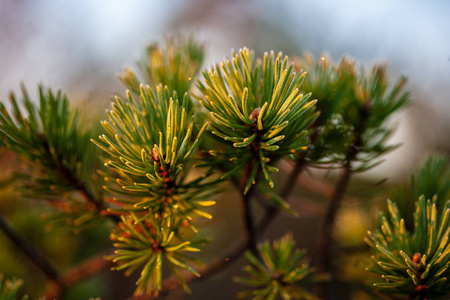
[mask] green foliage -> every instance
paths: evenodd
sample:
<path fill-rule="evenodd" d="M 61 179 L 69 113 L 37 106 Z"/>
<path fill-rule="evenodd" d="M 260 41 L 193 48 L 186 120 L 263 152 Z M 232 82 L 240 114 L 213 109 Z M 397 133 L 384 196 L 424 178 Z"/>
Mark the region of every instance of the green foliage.
<path fill-rule="evenodd" d="M 362 119 L 358 122 L 363 122 L 365 117 L 368 119 L 362 124 L 361 145 L 357 159 L 361 163 L 355 171 L 364 171 L 380 163 L 379 157 L 384 154 L 396 148 L 398 145 L 387 145 L 387 141 L 394 131 L 394 127 L 388 121 L 393 114 L 406 106 L 409 102 L 409 92 L 402 92 L 407 79 L 403 76 L 394 83 L 396 84 L 391 84 L 389 79 L 386 65 L 375 65 L 368 75 L 363 71 L 361 75 L 361 79 L 355 87 L 356 103 L 360 103 L 359 110 L 359 114 Z M 354 115 L 350 114 L 343 117 L 349 120 L 354 120 Z M 353 123 L 354 128 L 357 128 L 358 123 Z M 351 112 L 351 109 L 347 109 L 346 112 Z M 368 112 L 368 117 L 363 115 Z"/>
<path fill-rule="evenodd" d="M 113 245 L 118 249 L 112 261 L 119 263 L 117 270 L 127 269 L 128 274 L 144 265 L 141 275 L 137 283 L 136 295 L 142 293 L 157 294 L 162 285 L 162 257 L 166 259 L 186 290 L 188 289 L 177 268 L 185 268 L 197 274 L 178 257 L 178 252 L 198 250 L 189 246 L 190 242 L 185 240 L 191 236 L 182 228 L 188 227 L 197 232 L 194 224 L 196 217 L 213 218 L 203 209 L 216 203 L 211 200 L 204 200 L 214 192 L 213 181 L 206 182 L 211 171 L 195 178 L 189 174 L 199 139 L 208 124 L 203 124 L 197 135 L 193 137 L 195 118 L 193 112 L 186 109 L 191 104 L 187 92 L 180 102 L 175 91 L 171 94 L 167 86 L 157 85 L 156 90 L 140 85 L 140 99 L 135 101 L 129 91 L 125 101 L 117 97 L 112 106 L 112 110 L 108 112 L 109 120 L 101 122 L 107 133 L 99 136 L 100 142 L 92 141 L 109 155 L 109 161 L 105 164 L 112 169 L 105 179 L 109 184 L 105 188 L 119 196 L 112 201 L 119 206 L 110 210 L 123 215 L 122 219 L 111 238 L 118 242 Z M 175 245 L 169 244 L 176 240 L 181 242 Z"/>
<path fill-rule="evenodd" d="M 353 88 L 356 78 L 355 63 L 351 60 L 345 57 L 338 64 L 333 62 L 329 57 L 322 56 L 320 59 L 315 59 L 311 54 L 306 54 L 302 57 L 294 57 L 294 62 L 295 70 L 307 71 L 307 75 L 302 86 L 302 92 L 311 92 L 318 101 L 316 105 L 317 109 L 320 113 L 319 117 L 312 126 L 312 132 L 308 153 L 308 161 L 316 163 L 333 163 L 341 162 L 348 146 L 352 141 L 351 126 L 344 121 L 342 114 L 344 107 L 344 103 L 352 96 Z"/>
<path fill-rule="evenodd" d="M 143 266 L 140 278 L 137 282 L 137 287 L 135 294 L 147 293 L 157 295 L 161 289 L 163 268 L 163 258 L 167 261 L 173 271 L 182 283 L 186 291 L 190 291 L 189 290 L 180 273 L 179 268 L 185 269 L 199 276 L 197 273 L 186 264 L 185 259 L 188 258 L 183 252 L 196 252 L 200 250 L 191 246 L 189 241 L 180 241 L 177 236 L 173 228 L 176 221 L 166 218 L 162 219 L 159 215 L 148 216 L 144 220 L 140 220 L 134 213 L 127 217 L 122 217 L 122 221 L 115 229 L 111 235 L 111 239 L 115 242 L 114 247 L 119 248 L 111 258 L 115 262 L 119 265 L 113 269 L 120 270 L 126 269 L 126 275 L 130 274 L 138 268 Z"/>
<path fill-rule="evenodd" d="M 277 295 L 284 299 L 316 299 L 312 294 L 297 285 L 305 282 L 305 278 L 314 271 L 307 263 L 302 262 L 307 251 L 296 249 L 294 251 L 295 243 L 291 234 L 287 234 L 279 240 L 272 242 L 272 248 L 267 240 L 257 246 L 262 260 L 258 259 L 255 255 L 250 252 L 246 252 L 246 257 L 250 264 L 242 269 L 249 274 L 249 277 L 235 277 L 236 282 L 253 287 L 255 289 L 238 293 L 238 298 L 251 298 L 255 300 L 262 299 L 276 299 Z"/>
<path fill-rule="evenodd" d="M 191 137 L 194 124 L 194 116 L 187 113 L 185 107 L 189 100 L 186 95 L 182 102 L 178 101 L 176 93 L 171 96 L 167 87 L 159 85 L 154 91 L 148 87 L 141 86 L 141 96 L 139 101 L 135 101 L 129 92 L 125 102 L 116 96 L 116 102 L 112 104 L 113 109 L 108 114 L 110 122 L 103 121 L 102 124 L 107 133 L 99 137 L 102 143 L 94 141 L 97 145 L 110 155 L 111 160 L 105 165 L 116 170 L 116 178 L 106 177 L 107 181 L 118 184 L 121 188 L 105 187 L 110 191 L 124 196 L 114 200 L 124 208 L 125 212 L 134 211 L 146 211 L 151 214 L 159 214 L 163 217 L 175 214 L 180 214 L 189 220 L 192 213 L 209 218 L 209 214 L 201 211 L 201 207 L 213 205 L 213 201 L 202 201 L 206 185 L 201 184 L 206 176 L 196 179 L 187 181 L 187 174 L 190 167 L 190 162 L 199 139 L 207 124 L 204 125 L 195 139 Z"/>
<path fill-rule="evenodd" d="M 445 205 L 445 199 L 450 199 L 450 159 L 448 156 L 442 155 L 432 155 L 424 162 L 419 171 L 412 175 L 410 182 L 406 185 L 395 188 L 390 198 L 398 207 L 400 212 L 404 215 L 406 226 L 407 228 L 411 227 L 413 222 L 412 217 L 414 207 L 415 199 L 418 199 L 422 194 L 426 199 L 430 199 L 434 196 L 436 196 L 438 200 L 438 207 L 441 207 Z"/>
<path fill-rule="evenodd" d="M 180 36 L 178 37 L 166 38 L 166 45 L 153 44 L 149 44 L 146 51 L 147 57 L 141 62 L 139 66 L 143 75 L 142 81 L 132 70 L 126 68 L 124 74 L 119 77 L 123 84 L 134 93 L 140 95 L 140 84 L 147 84 L 151 86 L 155 86 L 161 84 L 168 86 L 171 91 L 175 91 L 182 96 L 189 91 L 192 81 L 199 71 L 201 67 L 203 59 L 203 48 L 195 42 L 192 38 L 185 38 Z"/>
<path fill-rule="evenodd" d="M 197 86 L 204 96 L 198 96 L 201 103 L 210 113 L 212 132 L 224 143 L 223 147 L 209 151 L 223 164 L 231 162 L 235 165 L 223 178 L 241 170 L 250 162 L 255 161 L 246 190 L 254 183 L 261 169 L 270 186 L 274 185 L 268 173 L 279 171 L 272 164 L 284 155 L 296 153 L 305 149 L 306 144 L 307 128 L 317 116 L 312 108 L 316 101 L 308 101 L 310 94 L 304 95 L 300 93 L 299 88 L 306 73 L 295 74 L 292 70 L 292 65 L 288 64 L 288 58 L 280 53 L 275 57 L 273 52 L 265 54 L 263 60 L 254 58 L 253 52 L 245 48 L 236 53 L 233 52 L 231 61 L 227 59 L 209 70 L 203 72 L 204 81 L 197 80 Z"/>
<path fill-rule="evenodd" d="M 204 72 L 202 78 L 196 80 L 198 90 L 196 96 L 203 108 L 191 101 L 190 89 L 203 61 L 203 49 L 190 38 L 166 39 L 165 47 L 153 44 L 147 48 L 147 57 L 140 65 L 142 77 L 127 68 L 120 78 L 128 90 L 125 97 L 116 97 L 106 121 L 101 122 L 105 133 L 90 142 L 94 130 L 86 130 L 79 120 L 79 110 L 70 110 L 68 101 L 64 95 L 39 88 L 39 106 L 35 105 L 23 88 L 23 110 L 13 94 L 11 98 L 12 113 L 7 112 L 5 105 L 0 104 L 0 144 L 7 147 L 25 159 L 34 171 L 18 174 L 22 192 L 30 197 L 49 200 L 64 211 L 63 217 L 71 219 L 77 224 L 86 224 L 102 215 L 119 215 L 110 227 L 115 251 L 109 258 L 127 275 L 140 270 L 135 293 L 157 296 L 162 289 L 166 271 L 169 267 L 187 292 L 186 274 L 200 276 L 191 266 L 196 260 L 192 252 L 198 252 L 203 242 L 196 237 L 198 221 L 213 218 L 206 208 L 215 204 L 213 197 L 222 181 L 231 178 L 241 193 L 250 249 L 255 249 L 259 224 L 253 224 L 253 195 L 273 201 L 274 207 L 261 207 L 269 218 L 278 208 L 294 214 L 286 201 L 289 195 L 277 194 L 271 172 L 277 172 L 276 163 L 284 158 L 303 159 L 312 165 L 328 168 L 345 165 L 347 182 L 351 172 L 366 170 L 380 162 L 379 156 L 394 148 L 386 143 L 394 128 L 387 122 L 392 114 L 408 104 L 408 94 L 403 92 L 404 78 L 391 85 L 384 66 L 375 66 L 369 71 L 362 68 L 358 72 L 352 59 L 343 58 L 337 65 L 326 57 L 316 60 L 310 56 L 295 59 L 293 64 L 283 54 L 265 53 L 263 58 L 255 58 L 253 52 L 245 48 Z M 372 233 L 367 241 L 373 249 L 375 266 L 371 269 L 385 281 L 375 284 L 382 292 L 417 297 L 429 297 L 448 293 L 447 270 L 450 248 L 448 244 L 450 204 L 446 204 L 444 213 L 439 216 L 435 202 L 421 200 L 417 207 L 414 232 L 407 231 L 395 205 L 389 203 L 390 214 L 384 219 L 381 232 Z M 315 297 L 298 285 L 306 283 L 313 270 L 307 263 L 302 263 L 306 251 L 296 250 L 292 235 L 288 234 L 273 243 L 265 242 L 258 246 L 258 252 L 245 254 L 250 264 L 243 269 L 249 276 L 235 279 L 256 289 L 239 293 L 238 297 L 258 299 L 310 299 Z M 429 163 L 417 182 L 413 180 L 413 195 L 423 190 L 426 195 L 437 193 L 449 197 L 448 169 L 442 169 L 443 159 Z M 425 175 L 428 171 L 444 178 L 435 185 Z M 205 110 L 209 113 L 210 126 L 205 121 Z M 257 194 L 248 192 L 257 183 Z M 309 100 L 311 93 L 319 100 Z M 106 198 L 111 204 L 109 208 L 104 202 Z M 340 191 L 345 191 L 346 186 L 339 186 Z M 257 182 L 263 175 L 266 181 Z"/>
<path fill-rule="evenodd" d="M 425 162 L 419 171 L 416 176 L 412 176 L 410 185 L 412 194 L 411 198 L 415 199 L 422 195 L 427 199 L 431 199 L 435 194 L 442 202 L 446 199 L 450 199 L 450 157 L 443 155 L 435 155 L 429 157 Z M 442 206 L 446 203 L 443 202 L 439 204 Z"/>
<path fill-rule="evenodd" d="M 17 176 L 21 181 L 20 191 L 27 197 L 49 200 L 51 203 L 65 211 L 65 218 L 69 218 L 76 224 L 80 224 L 93 220 L 103 206 L 102 200 L 103 194 L 101 187 L 102 179 L 95 174 L 99 164 L 97 148 L 90 143 L 91 131 L 83 128 L 79 121 L 80 110 L 72 111 L 69 107 L 69 100 L 59 91 L 55 93 L 50 90 L 46 91 L 41 85 L 39 89 L 39 108 L 35 105 L 28 95 L 24 87 L 22 87 L 23 98 L 22 103 L 25 110 L 24 114 L 14 94 L 10 94 L 10 101 L 12 108 L 12 113 L 8 113 L 4 104 L 0 102 L 0 131 L 3 135 L 3 142 L 6 146 L 25 160 L 32 172 L 18 172 Z M 84 197 L 88 201 L 81 201 L 80 196 Z"/>
<path fill-rule="evenodd" d="M 409 103 L 408 93 L 402 92 L 406 79 L 402 77 L 394 84 L 390 84 L 385 65 L 376 65 L 369 71 L 362 67 L 359 72 L 355 68 L 355 62 L 345 56 L 339 63 L 335 63 L 325 56 L 315 60 L 311 55 L 305 55 L 304 58 L 294 58 L 296 70 L 302 69 L 308 72 L 305 82 L 302 86 L 303 91 L 311 92 L 318 99 L 317 108 L 320 112 L 320 116 L 313 125 L 308 154 L 308 161 L 317 164 L 340 164 L 345 160 L 351 159 L 359 164 L 352 171 L 364 171 L 380 163 L 379 156 L 395 148 L 397 146 L 387 145 L 387 139 L 391 136 L 393 129 L 392 125 L 387 122 L 391 115 Z"/>
<path fill-rule="evenodd" d="M 3 274 L 0 273 L 0 300 L 27 300 L 28 296 L 25 295 L 21 297 L 18 295 L 21 288 L 23 284 L 22 280 L 18 279 L 6 279 Z"/>
<path fill-rule="evenodd" d="M 433 299 L 450 294 L 450 284 L 448 279 L 450 275 L 450 244 L 449 240 L 450 226 L 450 201 L 438 209 L 436 199 L 426 201 L 422 196 L 416 204 L 416 210 L 414 214 L 414 231 L 407 230 L 396 205 L 388 200 L 388 216 L 381 215 L 381 231 L 369 232 L 369 236 L 366 240 L 373 252 L 373 264 L 368 270 L 378 275 L 381 281 L 375 283 L 374 287 L 384 294 L 393 298 L 398 297 L 402 299 Z"/>

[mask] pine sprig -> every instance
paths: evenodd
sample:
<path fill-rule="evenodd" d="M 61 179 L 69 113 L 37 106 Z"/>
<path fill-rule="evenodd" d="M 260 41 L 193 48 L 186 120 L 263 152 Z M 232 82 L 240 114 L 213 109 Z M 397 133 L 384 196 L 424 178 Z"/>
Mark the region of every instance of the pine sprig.
<path fill-rule="evenodd" d="M 393 114 L 406 107 L 409 103 L 409 93 L 403 91 L 406 82 L 406 78 L 402 77 L 392 84 L 389 78 L 386 65 L 381 64 L 374 66 L 367 76 L 363 71 L 354 89 L 356 103 L 360 103 L 359 116 L 365 108 L 368 112 L 367 120 L 364 125 L 363 131 L 361 135 L 362 145 L 358 152 L 357 160 L 360 164 L 352 171 L 361 172 L 371 168 L 382 162 L 378 157 L 398 147 L 398 145 L 388 145 L 387 141 L 394 131 L 394 127 L 388 121 Z M 344 116 L 345 120 L 354 120 L 355 116 L 351 108 L 347 106 Z M 357 126 L 354 121 L 349 123 L 353 126 Z"/>
<path fill-rule="evenodd" d="M 135 101 L 128 91 L 126 101 L 116 97 L 116 101 L 112 105 L 112 110 L 108 112 L 109 120 L 101 122 L 107 133 L 99 136 L 100 142 L 93 140 L 99 147 L 109 154 L 110 159 L 105 165 L 117 171 L 116 177 L 106 177 L 107 181 L 118 184 L 119 188 L 107 185 L 106 189 L 125 196 L 115 199 L 126 211 L 149 211 L 154 213 L 171 215 L 175 213 L 184 215 L 186 219 L 191 219 L 191 214 L 211 218 L 209 214 L 203 211 L 203 207 L 213 205 L 215 201 L 203 201 L 205 193 L 209 192 L 211 183 L 203 183 L 208 174 L 196 179 L 187 180 L 187 175 L 191 165 L 192 158 L 200 137 L 208 124 L 203 125 L 194 139 L 192 133 L 194 126 L 194 115 L 188 113 L 185 107 L 189 100 L 187 93 L 182 101 L 178 100 L 176 93 L 170 94 L 169 89 L 159 84 L 154 91 L 148 86 L 140 88 L 140 100 Z"/>
<path fill-rule="evenodd" d="M 25 295 L 21 297 L 19 296 L 19 292 L 21 288 L 23 285 L 23 281 L 20 279 L 9 279 L 5 278 L 3 274 L 0 273 L 0 300 L 27 300 L 29 296 Z"/>
<path fill-rule="evenodd" d="M 3 141 L 7 147 L 25 159 L 25 163 L 30 165 L 29 172 L 18 172 L 17 176 L 20 181 L 20 190 L 25 196 L 40 199 L 45 199 L 66 211 L 65 218 L 77 219 L 78 224 L 85 223 L 103 209 L 102 191 L 96 187 L 102 185 L 102 180 L 97 176 L 95 171 L 99 166 L 98 153 L 96 147 L 89 142 L 91 131 L 82 127 L 79 121 L 80 110 L 70 110 L 68 98 L 59 91 L 55 93 L 40 86 L 39 91 L 39 106 L 35 105 L 28 95 L 27 91 L 22 87 L 23 100 L 19 103 L 16 99 L 15 95 L 10 93 L 10 101 L 13 112 L 9 113 L 3 103 L 0 104 L 0 130 L 3 134 Z M 73 194 L 74 190 L 85 198 L 81 202 L 79 197 Z"/>
<path fill-rule="evenodd" d="M 317 100 L 316 108 L 320 114 L 312 126 L 307 158 L 310 163 L 319 165 L 325 163 L 340 162 L 352 138 L 350 126 L 344 122 L 340 111 L 344 109 L 344 103 L 348 103 L 352 95 L 353 89 L 356 79 L 355 62 L 345 56 L 337 63 L 327 56 L 323 56 L 319 58 L 315 58 L 310 54 L 306 54 L 302 57 L 293 57 L 295 71 L 307 71 L 308 73 L 301 87 L 302 92 L 310 92 Z"/>
<path fill-rule="evenodd" d="M 254 287 L 254 290 L 245 291 L 238 293 L 238 298 L 267 299 L 276 299 L 278 295 L 283 299 L 317 299 L 312 294 L 297 285 L 303 283 L 307 276 L 311 274 L 314 270 L 308 264 L 303 262 L 306 251 L 297 249 L 294 250 L 295 244 L 291 234 L 287 234 L 279 240 L 273 242 L 272 247 L 267 240 L 257 246 L 262 260 L 260 260 L 250 252 L 246 252 L 246 257 L 250 264 L 242 268 L 250 277 L 235 277 L 234 280 L 242 284 Z"/>
<path fill-rule="evenodd" d="M 400 215 L 396 205 L 388 200 L 388 216 L 381 215 L 381 230 L 368 233 L 369 237 L 365 239 L 372 250 L 373 254 L 372 258 L 373 264 L 368 270 L 378 275 L 381 281 L 374 283 L 374 287 L 384 294 L 391 297 L 399 297 L 411 299 L 433 299 L 446 295 L 450 292 L 450 284 L 448 279 L 450 275 L 450 244 L 449 240 L 450 226 L 450 200 L 441 208 L 436 207 L 437 199 L 427 200 L 422 196 L 416 203 L 416 210 L 414 214 L 414 228 L 412 232 L 406 229 L 404 220 Z"/>
<path fill-rule="evenodd" d="M 413 223 L 412 214 L 413 216 L 415 199 L 417 199 L 422 195 L 427 199 L 429 199 L 436 195 L 438 200 L 437 207 L 441 207 L 445 205 L 446 199 L 450 199 L 450 158 L 442 154 L 437 156 L 436 154 L 428 157 L 421 167 L 416 173 L 411 175 L 411 178 L 409 183 L 396 188 L 394 190 L 391 194 L 390 198 L 398 207 L 401 214 L 405 216 L 405 223 L 407 228 L 411 228 Z"/>
<path fill-rule="evenodd" d="M 148 44 L 146 52 L 146 58 L 139 63 L 139 67 L 143 76 L 139 76 L 129 68 L 125 69 L 124 74 L 119 77 L 123 84 L 135 94 L 140 95 L 140 84 L 154 86 L 161 84 L 168 86 L 169 90 L 177 92 L 180 97 L 190 90 L 193 80 L 200 70 L 203 59 L 203 50 L 202 46 L 195 42 L 192 37 L 187 38 L 180 36 L 175 37 L 168 37 L 162 45 L 156 43 Z"/>
<path fill-rule="evenodd" d="M 345 57 L 338 63 L 333 62 L 330 58 L 325 56 L 316 59 L 310 55 L 306 55 L 302 58 L 294 58 L 296 70 L 306 70 L 308 74 L 301 90 L 311 92 L 318 101 L 317 105 L 320 115 L 313 126 L 313 132 L 309 147 L 307 160 L 319 167 L 340 166 L 348 156 L 350 148 L 355 148 L 357 154 L 351 159 L 356 163 L 352 168 L 352 172 L 362 172 L 375 166 L 381 162 L 380 156 L 396 148 L 396 145 L 388 145 L 387 141 L 394 131 L 393 126 L 388 121 L 393 115 L 409 103 L 409 94 L 403 91 L 407 79 L 403 77 L 392 83 L 388 75 L 386 64 L 378 64 L 369 69 L 362 67 L 358 70 L 355 68 L 356 64 L 352 59 Z"/>
<path fill-rule="evenodd" d="M 189 241 L 180 240 L 173 229 L 173 221 L 169 218 L 161 219 L 159 215 L 148 216 L 144 219 L 132 213 L 129 217 L 122 216 L 122 221 L 111 235 L 111 240 L 115 241 L 114 246 L 119 249 L 109 258 L 118 265 L 112 269 L 119 270 L 126 270 L 125 274 L 128 276 L 138 268 L 142 268 L 140 277 L 136 283 L 137 284 L 136 295 L 144 293 L 157 296 L 162 287 L 163 269 L 163 260 L 167 263 L 181 282 L 185 290 L 189 292 L 189 289 L 180 273 L 180 269 L 185 269 L 197 276 L 201 276 L 186 264 L 186 259 L 190 259 L 184 252 L 197 252 L 201 250 L 191 246 Z"/>
<path fill-rule="evenodd" d="M 445 155 L 434 155 L 427 158 L 422 167 L 417 174 L 411 177 L 411 197 L 414 199 L 422 195 L 426 198 L 432 198 L 435 194 L 439 200 L 443 201 L 440 205 L 445 205 L 444 199 L 450 199 L 450 157 Z"/>
<path fill-rule="evenodd" d="M 248 181 L 246 191 L 255 181 L 255 177 L 260 169 L 271 186 L 273 182 L 268 173 L 279 171 L 272 165 L 275 161 L 284 155 L 292 154 L 304 150 L 306 145 L 307 128 L 313 122 L 317 115 L 312 108 L 316 101 L 308 101 L 310 94 L 304 95 L 298 90 L 306 73 L 294 73 L 287 57 L 280 53 L 275 57 L 273 52 L 265 54 L 263 60 L 254 58 L 253 52 L 245 48 L 236 53 L 232 52 L 232 60 L 225 59 L 221 64 L 203 72 L 204 80 L 197 80 L 197 86 L 203 95 L 197 97 L 205 108 L 209 111 L 211 116 L 212 134 L 216 135 L 224 144 L 223 149 L 210 150 L 211 155 L 223 160 L 224 164 L 231 162 L 235 165 L 224 178 L 242 170 L 250 161 L 256 161 L 254 168 Z"/>

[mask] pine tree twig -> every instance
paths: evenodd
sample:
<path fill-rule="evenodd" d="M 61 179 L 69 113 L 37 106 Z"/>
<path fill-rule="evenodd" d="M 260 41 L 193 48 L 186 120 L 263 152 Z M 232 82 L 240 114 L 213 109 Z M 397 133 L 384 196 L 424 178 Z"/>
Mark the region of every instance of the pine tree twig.
<path fill-rule="evenodd" d="M 55 169 L 60 176 L 69 184 L 75 189 L 81 192 L 86 199 L 95 209 L 100 210 L 102 205 L 100 201 L 91 193 L 83 182 L 74 176 L 67 166 L 61 161 L 56 161 L 56 162 L 52 160 L 52 164 Z M 43 144 L 45 150 L 48 156 L 52 157 L 48 141 L 44 135 L 40 134 L 39 136 Z"/>
<path fill-rule="evenodd" d="M 191 272 L 185 271 L 181 272 L 182 276 L 186 283 L 194 281 L 198 282 L 199 281 L 204 280 L 225 269 L 238 259 L 248 248 L 249 242 L 247 239 L 236 246 L 226 255 L 207 264 L 207 266 L 203 269 L 197 272 L 202 276 L 198 277 L 194 276 Z M 170 291 L 182 288 L 178 278 L 174 275 L 165 279 L 162 284 L 162 289 L 160 295 L 164 295 Z M 266 214 L 254 229 L 256 233 L 261 233 L 265 231 L 275 218 L 276 213 L 271 213 L 271 211 L 267 211 Z M 128 300 L 146 300 L 153 299 L 151 296 L 145 295 L 135 296 L 129 298 Z"/>
<path fill-rule="evenodd" d="M 318 270 L 321 272 L 325 272 L 329 269 L 331 262 L 331 255 L 330 250 L 332 236 L 332 232 L 337 214 L 337 212 L 343 199 L 349 183 L 351 175 L 351 161 L 346 159 L 343 172 L 340 177 L 336 185 L 336 187 L 326 212 L 325 218 L 325 222 L 322 229 L 319 242 L 319 247 L 318 247 L 320 255 L 318 266 Z"/>
<path fill-rule="evenodd" d="M 101 200 L 95 197 L 95 195 L 91 192 L 83 181 L 75 177 L 73 173 L 62 161 L 52 161 L 53 166 L 59 175 L 70 185 L 76 190 L 80 192 L 87 201 L 89 205 L 95 209 L 96 211 L 101 213 L 105 208 Z M 52 156 L 49 145 L 47 140 L 43 134 L 39 135 L 43 143 L 45 150 L 50 157 Z M 117 223 L 121 220 L 118 216 L 105 214 L 107 217 L 113 220 Z"/>
<path fill-rule="evenodd" d="M 325 220 L 319 238 L 318 250 L 319 254 L 317 266 L 317 273 L 324 273 L 330 271 L 332 259 L 331 247 L 332 243 L 332 235 L 335 224 L 335 220 L 342 201 L 349 185 L 352 172 L 352 162 L 355 160 L 358 153 L 363 144 L 362 137 L 367 119 L 369 117 L 370 107 L 370 102 L 366 101 L 360 112 L 360 118 L 358 126 L 355 130 L 353 143 L 349 147 L 347 151 L 343 167 L 343 171 L 336 185 L 334 192 L 332 196 L 325 216 Z M 316 294 L 320 297 L 324 298 L 326 293 L 326 284 L 318 284 L 316 288 Z"/>
<path fill-rule="evenodd" d="M 293 190 L 295 183 L 298 179 L 300 175 L 305 168 L 307 164 L 306 160 L 309 150 L 309 148 L 304 151 L 298 156 L 293 169 L 291 173 L 290 173 L 284 186 L 281 190 L 280 195 L 287 203 L 289 201 L 289 197 Z M 271 222 L 279 212 L 280 209 L 276 207 L 272 207 L 268 209 L 261 223 L 262 227 L 260 230 L 264 231 L 265 229 Z M 318 133 L 317 126 L 318 126 L 315 122 L 313 125 L 312 132 L 309 138 L 309 143 L 310 145 L 314 143 L 317 137 Z"/>
<path fill-rule="evenodd" d="M 49 282 L 47 286 L 45 294 L 47 299 L 57 299 L 59 296 L 63 288 L 71 287 L 82 281 L 99 273 L 112 267 L 113 263 L 105 259 L 105 255 L 110 254 L 111 251 L 108 251 L 108 253 L 96 255 L 65 271 L 60 277 L 61 284 L 55 284 L 55 282 Z"/>
<path fill-rule="evenodd" d="M 198 282 L 206 279 L 223 270 L 234 262 L 245 252 L 248 246 L 248 242 L 246 241 L 241 241 L 239 245 L 232 250 L 226 255 L 221 258 L 208 263 L 206 267 L 197 272 L 202 276 L 198 277 L 189 272 L 185 270 L 181 271 L 181 275 L 186 283 L 194 281 Z M 171 291 L 181 288 L 180 280 L 174 275 L 167 278 L 163 281 L 161 291 L 159 295 L 164 295 Z M 138 296 L 133 296 L 127 299 L 130 300 L 145 300 L 154 299 L 154 297 L 147 295 L 140 295 Z"/>
<path fill-rule="evenodd" d="M 294 184 L 300 186 L 304 189 L 329 199 L 331 198 L 334 191 L 334 186 L 323 180 L 320 180 L 320 178 L 314 178 L 311 176 L 301 176 L 303 172 L 301 172 L 297 178 L 297 180 Z M 293 166 L 286 161 L 284 161 L 280 168 L 283 172 L 288 173 L 292 171 Z"/>
<path fill-rule="evenodd" d="M 59 285 L 61 284 L 61 281 L 59 273 L 55 267 L 51 263 L 31 242 L 26 239 L 12 228 L 0 213 L 0 228 L 15 246 L 19 248 L 31 261 L 35 265 L 45 274 L 47 278 L 53 281 Z"/>
<path fill-rule="evenodd" d="M 255 191 L 255 187 L 257 183 L 259 175 L 260 170 L 259 166 L 257 173 L 255 177 L 255 182 L 249 189 L 245 195 L 244 193 L 245 187 L 251 175 L 253 167 L 253 163 L 252 161 L 247 164 L 244 173 L 244 175 L 240 183 L 240 190 L 242 197 L 242 204 L 244 216 L 245 223 L 248 237 L 248 248 L 252 253 L 258 257 L 260 256 L 257 250 L 258 233 L 256 229 L 251 200 L 253 195 Z"/>
<path fill-rule="evenodd" d="M 301 152 L 297 158 L 294 168 L 291 173 L 288 177 L 286 182 L 284 186 L 281 191 L 280 196 L 288 202 L 288 197 L 291 193 L 299 176 L 306 166 L 307 164 L 306 158 L 307 158 L 310 148 L 309 146 L 305 151 Z M 312 126 L 312 132 L 309 138 L 309 145 L 313 145 L 317 138 L 318 134 L 318 128 L 317 120 Z"/>
<path fill-rule="evenodd" d="M 299 176 L 299 175 L 306 166 L 307 162 L 306 163 L 307 150 L 304 150 L 298 157 L 294 166 L 294 168 L 287 178 L 286 182 L 279 195 L 287 201 L 288 199 L 288 195 L 290 195 L 292 191 Z"/>

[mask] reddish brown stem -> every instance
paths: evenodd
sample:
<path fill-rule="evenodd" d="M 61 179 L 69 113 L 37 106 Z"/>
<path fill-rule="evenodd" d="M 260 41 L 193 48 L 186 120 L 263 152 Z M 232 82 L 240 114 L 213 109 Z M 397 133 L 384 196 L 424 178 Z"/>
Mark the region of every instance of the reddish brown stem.
<path fill-rule="evenodd" d="M 60 277 L 60 284 L 55 284 L 54 282 L 50 282 L 47 286 L 45 294 L 47 299 L 57 299 L 60 294 L 63 287 L 66 288 L 73 286 L 80 282 L 101 272 L 113 266 L 113 263 L 109 261 L 104 259 L 104 256 L 110 253 L 99 255 L 94 256 L 75 266 L 64 272 Z"/>

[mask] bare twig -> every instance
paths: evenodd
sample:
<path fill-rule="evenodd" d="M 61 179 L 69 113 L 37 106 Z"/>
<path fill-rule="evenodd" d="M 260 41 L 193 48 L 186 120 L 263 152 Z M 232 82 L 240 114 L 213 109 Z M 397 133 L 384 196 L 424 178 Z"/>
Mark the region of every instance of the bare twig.
<path fill-rule="evenodd" d="M 253 168 L 253 160 L 247 164 L 240 185 L 240 190 L 242 197 L 242 204 L 245 223 L 247 232 L 248 240 L 248 248 L 254 255 L 259 256 L 257 249 L 258 233 L 256 229 L 251 200 L 253 195 L 255 191 L 256 181 L 258 180 L 260 167 L 257 172 L 255 179 L 255 184 L 252 185 L 245 195 L 244 193 L 246 184 L 250 178 Z"/>
<path fill-rule="evenodd" d="M 322 228 L 319 243 L 318 250 L 320 254 L 317 268 L 319 272 L 324 272 L 328 271 L 331 264 L 331 245 L 332 233 L 337 213 L 339 209 L 347 188 L 350 181 L 351 173 L 351 161 L 346 161 L 343 172 L 338 181 L 334 192 L 329 204 L 326 214 L 325 218 L 325 222 Z"/>
<path fill-rule="evenodd" d="M 46 276 L 49 280 L 53 281 L 58 284 L 61 284 L 59 273 L 55 267 L 51 263 L 31 242 L 26 239 L 12 228 L 0 213 L 0 227 L 1 229 L 16 247 L 20 249 L 30 260 L 33 264 L 37 266 Z"/>
<path fill-rule="evenodd" d="M 110 253 L 112 251 L 108 251 L 107 253 L 99 255 L 94 256 L 75 266 L 74 266 L 63 273 L 60 277 L 60 285 L 56 284 L 53 282 L 49 282 L 47 286 L 45 294 L 47 299 L 57 299 L 61 292 L 63 288 L 67 288 L 73 286 L 78 283 L 103 271 L 113 266 L 112 262 L 105 259 L 104 256 Z"/>

